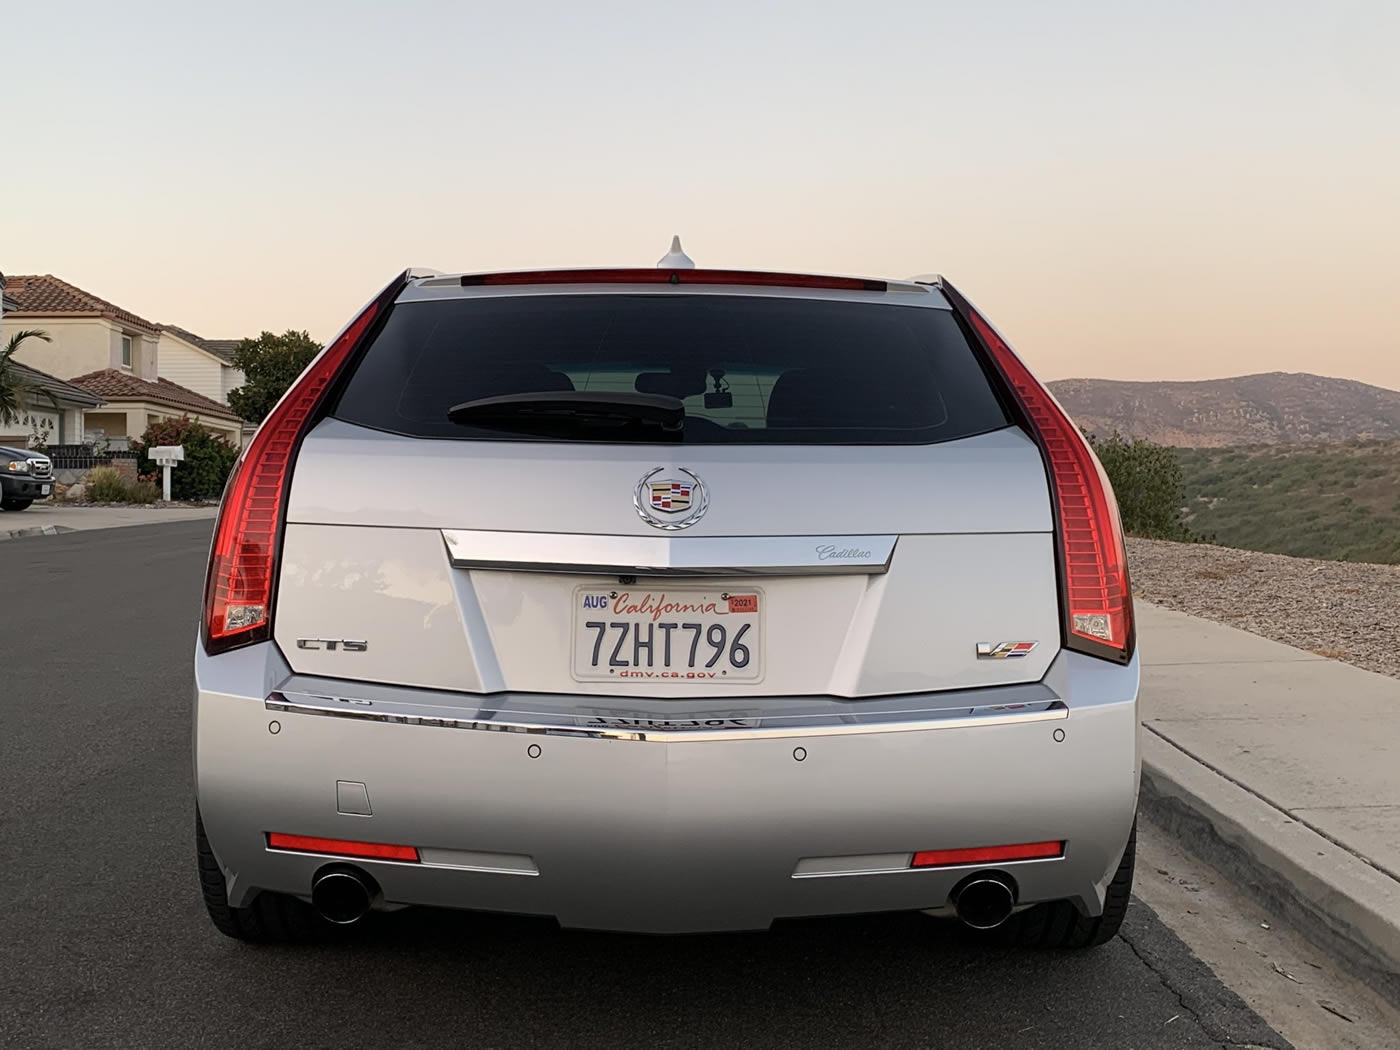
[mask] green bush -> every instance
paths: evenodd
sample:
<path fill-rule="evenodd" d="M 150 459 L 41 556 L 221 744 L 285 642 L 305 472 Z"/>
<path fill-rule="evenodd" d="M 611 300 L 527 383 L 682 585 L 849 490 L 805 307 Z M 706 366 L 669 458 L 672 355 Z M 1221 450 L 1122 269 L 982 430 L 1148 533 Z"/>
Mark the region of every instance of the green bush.
<path fill-rule="evenodd" d="M 162 494 L 150 480 L 141 479 L 127 484 L 126 489 L 126 502 L 141 504 L 149 504 L 155 502 Z"/>
<path fill-rule="evenodd" d="M 1196 539 L 1182 520 L 1182 510 L 1186 502 L 1183 470 L 1172 449 L 1140 438 L 1130 440 L 1116 433 L 1107 438 L 1090 437 L 1090 441 L 1108 476 L 1117 499 L 1123 526 L 1126 532 L 1142 537 L 1187 541 Z"/>
<path fill-rule="evenodd" d="M 114 467 L 99 467 L 90 471 L 84 480 L 87 498 L 94 502 L 126 502 L 126 481 Z"/>
<path fill-rule="evenodd" d="M 133 448 L 141 454 L 140 475 L 160 478 L 162 471 L 148 455 L 148 449 L 158 446 L 183 446 L 185 459 L 171 470 L 171 499 L 194 501 L 219 499 L 239 451 L 225 439 L 187 417 L 152 423 Z"/>
<path fill-rule="evenodd" d="M 157 500 L 158 494 L 153 484 L 144 480 L 129 482 L 117 469 L 110 467 L 99 467 L 90 471 L 85 478 L 87 497 L 91 502 L 108 503 L 129 503 L 148 504 Z"/>

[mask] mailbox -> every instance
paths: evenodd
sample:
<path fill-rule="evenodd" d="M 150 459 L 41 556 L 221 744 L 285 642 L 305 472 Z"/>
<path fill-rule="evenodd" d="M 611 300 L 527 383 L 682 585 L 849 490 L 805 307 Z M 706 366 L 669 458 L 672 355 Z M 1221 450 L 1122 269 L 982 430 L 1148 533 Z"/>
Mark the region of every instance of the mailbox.
<path fill-rule="evenodd" d="M 149 457 L 159 466 L 163 468 L 163 497 L 166 502 L 171 500 L 170 472 L 172 467 L 183 461 L 184 455 L 183 446 L 155 446 L 148 450 Z"/>
<path fill-rule="evenodd" d="M 183 446 L 156 446 L 149 450 L 148 454 L 159 466 L 173 466 L 177 463 L 183 461 L 184 455 Z"/>

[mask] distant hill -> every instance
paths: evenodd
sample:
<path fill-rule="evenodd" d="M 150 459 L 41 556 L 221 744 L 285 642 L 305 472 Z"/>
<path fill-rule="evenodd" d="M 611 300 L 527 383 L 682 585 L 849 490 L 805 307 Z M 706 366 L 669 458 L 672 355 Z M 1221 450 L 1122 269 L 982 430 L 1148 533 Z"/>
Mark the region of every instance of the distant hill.
<path fill-rule="evenodd" d="M 1175 450 L 1186 480 L 1186 525 L 1205 538 L 1222 545 L 1297 556 L 1364 562 L 1400 564 L 1400 441 L 1304 445 L 1280 445 L 1237 448 Z"/>
<path fill-rule="evenodd" d="M 1400 439 L 1400 392 L 1353 381 L 1301 373 L 1274 372 L 1221 379 L 1188 382 L 1067 379 L 1048 384 L 1079 426 L 1105 437 L 1113 431 L 1170 446 L 1191 448 Z"/>

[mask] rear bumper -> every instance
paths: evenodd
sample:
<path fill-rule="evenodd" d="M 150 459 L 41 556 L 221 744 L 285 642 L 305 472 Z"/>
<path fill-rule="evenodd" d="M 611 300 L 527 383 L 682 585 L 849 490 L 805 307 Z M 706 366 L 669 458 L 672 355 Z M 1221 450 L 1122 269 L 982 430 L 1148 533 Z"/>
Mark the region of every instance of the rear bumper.
<path fill-rule="evenodd" d="M 475 698 L 475 719 L 363 718 L 367 707 L 401 712 L 383 698 L 351 705 L 360 718 L 265 701 L 280 683 L 273 647 L 260 646 L 216 658 L 197 658 L 196 785 L 207 836 L 227 876 L 231 901 L 243 904 L 260 889 L 307 895 L 315 872 L 335 858 L 267 849 L 266 832 L 413 845 L 425 850 L 424 863 L 356 861 L 378 881 L 387 902 L 551 915 L 567 926 L 657 932 L 764 928 L 780 917 L 945 907 L 952 887 L 978 866 L 910 871 L 900 858 L 917 850 L 1065 840 L 1063 858 L 996 865 L 1015 879 L 1021 904 L 1065 898 L 1096 915 L 1134 819 L 1138 778 L 1136 664 L 1123 669 L 1063 653 L 1043 685 L 1062 701 L 997 712 L 998 690 L 981 690 L 978 708 L 945 709 L 918 719 L 864 721 L 862 716 L 704 732 L 600 733 L 494 717 L 509 703 L 498 697 Z M 365 784 L 373 815 L 341 813 L 336 782 Z"/>

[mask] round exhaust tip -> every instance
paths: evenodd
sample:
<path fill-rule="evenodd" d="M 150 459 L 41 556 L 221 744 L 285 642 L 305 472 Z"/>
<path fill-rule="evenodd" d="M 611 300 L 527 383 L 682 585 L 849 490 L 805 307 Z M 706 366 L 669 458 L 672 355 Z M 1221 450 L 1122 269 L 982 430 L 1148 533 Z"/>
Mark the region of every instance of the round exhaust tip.
<path fill-rule="evenodd" d="M 367 914 L 371 907 L 377 891 L 369 877 L 353 869 L 334 869 L 318 875 L 312 883 L 312 903 L 318 913 L 328 922 L 339 925 L 349 925 L 357 922 Z"/>
<path fill-rule="evenodd" d="M 994 874 L 975 876 L 960 886 L 954 893 L 954 903 L 959 919 L 969 927 L 981 930 L 989 930 L 1001 925 L 1011 914 L 1015 904 L 1015 892 L 1007 879 Z"/>

